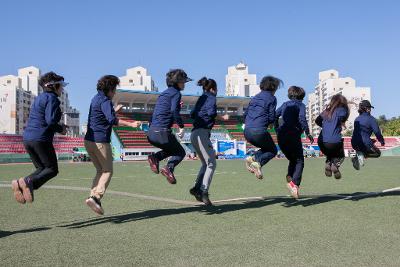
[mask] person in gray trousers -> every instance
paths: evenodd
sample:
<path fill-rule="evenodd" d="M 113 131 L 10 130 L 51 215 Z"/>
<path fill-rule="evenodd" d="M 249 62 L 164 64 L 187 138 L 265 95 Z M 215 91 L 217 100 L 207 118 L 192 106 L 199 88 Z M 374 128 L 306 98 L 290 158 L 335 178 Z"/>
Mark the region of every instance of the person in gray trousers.
<path fill-rule="evenodd" d="M 216 97 L 217 93 L 217 85 L 215 80 L 204 77 L 199 80 L 197 84 L 203 87 L 203 93 L 196 103 L 195 107 L 191 112 L 191 117 L 193 120 L 193 127 L 191 135 L 191 142 L 195 150 L 197 155 L 201 161 L 202 165 L 199 171 L 194 187 L 190 189 L 190 193 L 199 201 L 208 206 L 212 205 L 211 201 L 210 201 L 208 192 L 216 166 L 216 154 L 213 148 L 210 138 L 211 134 L 211 130 L 214 126 L 217 115 Z M 221 118 L 227 120 L 229 116 L 225 115 Z"/>

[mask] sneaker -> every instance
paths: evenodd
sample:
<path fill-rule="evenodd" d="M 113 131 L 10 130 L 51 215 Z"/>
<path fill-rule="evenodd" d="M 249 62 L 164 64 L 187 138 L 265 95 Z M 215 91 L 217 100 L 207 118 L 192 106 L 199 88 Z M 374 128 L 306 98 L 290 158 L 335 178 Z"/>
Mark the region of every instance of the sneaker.
<path fill-rule="evenodd" d="M 290 183 L 292 181 L 292 177 L 289 175 L 287 175 L 286 178 L 287 183 Z"/>
<path fill-rule="evenodd" d="M 341 173 L 339 169 L 339 166 L 336 164 L 332 163 L 331 166 L 331 171 L 332 171 L 335 178 L 336 179 L 341 179 Z"/>
<path fill-rule="evenodd" d="M 245 161 L 247 170 L 252 173 L 254 173 L 254 169 L 251 166 L 251 165 L 254 161 L 254 158 L 251 156 L 247 156 L 249 157 L 246 157 Z"/>
<path fill-rule="evenodd" d="M 14 192 L 14 197 L 18 203 L 25 204 L 26 202 L 26 201 L 23 195 L 21 188 L 19 187 L 18 180 L 13 180 L 11 184 L 12 186 L 13 194 Z"/>
<path fill-rule="evenodd" d="M 154 173 L 159 174 L 159 161 L 153 154 L 148 156 L 148 161 L 151 169 Z"/>
<path fill-rule="evenodd" d="M 250 165 L 253 170 L 254 170 L 254 175 L 255 173 L 256 178 L 261 179 L 259 180 L 263 179 L 263 174 L 262 172 L 260 163 L 256 162 L 254 162 Z"/>
<path fill-rule="evenodd" d="M 327 177 L 331 177 L 332 175 L 331 164 L 330 162 L 326 162 L 325 167 L 325 174 Z"/>
<path fill-rule="evenodd" d="M 293 198 L 298 199 L 299 197 L 299 187 L 291 181 L 288 183 L 287 184 L 287 188 L 288 188 L 290 193 Z"/>
<path fill-rule="evenodd" d="M 91 196 L 85 201 L 88 206 L 96 213 L 100 215 L 103 215 L 104 213 L 104 211 L 101 205 L 101 201 L 96 197 L 95 196 Z"/>
<path fill-rule="evenodd" d="M 352 157 L 351 162 L 352 160 L 352 164 L 355 170 L 360 170 L 360 164 L 359 160 L 357 156 L 353 156 L 355 157 Z"/>
<path fill-rule="evenodd" d="M 203 192 L 201 195 L 201 203 L 202 201 L 205 205 L 206 206 L 212 206 L 212 202 L 210 201 L 208 192 Z"/>
<path fill-rule="evenodd" d="M 360 151 L 357 151 L 356 154 L 356 156 L 358 160 L 360 167 L 363 167 L 365 163 L 365 158 L 364 154 Z"/>
<path fill-rule="evenodd" d="M 194 187 L 189 190 L 190 194 L 194 196 L 195 197 L 197 201 L 202 202 L 201 193 L 201 191 Z"/>
<path fill-rule="evenodd" d="M 24 198 L 26 202 L 31 203 L 34 201 L 33 188 L 32 180 L 30 178 L 26 179 L 29 180 L 26 182 L 24 178 L 20 178 L 18 181 L 19 186 L 22 192 Z"/>
<path fill-rule="evenodd" d="M 177 182 L 175 177 L 173 173 L 168 166 L 166 166 L 161 169 L 161 174 L 167 178 L 167 181 L 171 184 L 176 184 L 176 182 Z"/>

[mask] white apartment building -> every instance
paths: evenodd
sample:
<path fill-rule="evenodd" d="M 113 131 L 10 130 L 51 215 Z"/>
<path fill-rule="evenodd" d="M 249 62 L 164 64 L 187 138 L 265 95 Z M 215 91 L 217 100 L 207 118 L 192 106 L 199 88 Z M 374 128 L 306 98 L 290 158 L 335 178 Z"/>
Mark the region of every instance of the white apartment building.
<path fill-rule="evenodd" d="M 308 94 L 307 117 L 311 133 L 314 135 L 319 135 L 320 128 L 315 124 L 315 120 L 320 113 L 325 109 L 333 95 L 340 94 L 346 97 L 349 102 L 350 114 L 348 121 L 346 123 L 346 130 L 352 130 L 355 118 L 358 116 L 358 105 L 362 99 L 371 101 L 370 87 L 356 87 L 356 81 L 350 77 L 339 77 L 338 71 L 332 69 L 320 72 L 319 73 L 319 83 L 316 85 L 314 93 Z"/>
<path fill-rule="evenodd" d="M 126 75 L 121 77 L 119 77 L 120 81 L 120 84 L 119 89 L 129 89 L 133 90 L 150 91 L 158 91 L 158 88 L 155 86 L 151 76 L 148 73 L 147 69 L 143 67 L 139 66 L 131 68 L 130 68 L 126 70 Z"/>
<path fill-rule="evenodd" d="M 242 62 L 236 65 L 228 67 L 228 73 L 225 78 L 226 78 L 226 96 L 234 96 L 249 97 L 253 96 L 259 92 L 259 86 L 257 83 L 255 74 L 249 74 L 247 65 Z"/>
<path fill-rule="evenodd" d="M 31 105 L 37 95 L 44 91 L 43 90 L 38 83 L 41 73 L 40 69 L 32 66 L 29 67 L 18 69 L 18 76 L 12 75 L 0 76 L 0 133 L 15 134 L 22 134 L 28 119 Z M 61 108 L 63 115 L 61 122 L 66 124 L 70 127 L 68 131 L 68 135 L 73 136 L 79 136 L 79 111 L 72 107 L 71 108 L 67 90 L 64 90 L 63 94 L 60 96 Z"/>

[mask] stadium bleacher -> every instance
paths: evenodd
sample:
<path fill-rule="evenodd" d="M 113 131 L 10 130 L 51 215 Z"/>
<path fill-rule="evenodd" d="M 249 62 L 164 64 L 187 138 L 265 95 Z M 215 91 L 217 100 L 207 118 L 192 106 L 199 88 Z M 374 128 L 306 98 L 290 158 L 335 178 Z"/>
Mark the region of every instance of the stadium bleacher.
<path fill-rule="evenodd" d="M 241 141 L 245 140 L 242 127 L 242 116 L 232 115 L 227 121 L 217 120 L 213 130 L 212 137 L 215 139 L 225 139 L 228 135 L 231 139 L 235 139 Z M 124 148 L 151 148 L 152 146 L 147 140 L 146 133 L 138 128 L 124 127 L 114 127 L 114 131 Z M 136 120 L 148 122 L 150 120 L 152 113 L 138 112 L 132 113 L 122 113 L 118 115 L 119 118 L 130 121 Z M 394 137 L 385 137 L 386 143 L 385 147 L 381 147 L 379 143 L 375 144 L 382 150 L 386 150 L 400 146 L 400 138 Z M 181 114 L 187 133 L 182 140 L 185 142 L 190 142 L 190 131 L 192 128 L 192 120 L 188 114 Z M 352 150 L 350 137 L 344 137 L 344 146 L 345 150 Z M 275 143 L 277 143 L 277 138 L 274 129 L 270 129 L 269 131 Z M 302 141 L 304 145 L 311 145 L 307 138 L 303 137 Z M 254 148 L 251 144 L 247 143 L 247 148 Z M 173 127 L 178 128 L 175 124 Z"/>
<path fill-rule="evenodd" d="M 23 143 L 23 139 L 22 135 L 0 134 L 0 154 L 22 154 L 26 153 Z M 77 137 L 70 137 L 66 136 L 56 135 L 53 143 L 57 154 L 69 154 L 73 153 L 73 147 L 84 147 L 83 138 Z"/>

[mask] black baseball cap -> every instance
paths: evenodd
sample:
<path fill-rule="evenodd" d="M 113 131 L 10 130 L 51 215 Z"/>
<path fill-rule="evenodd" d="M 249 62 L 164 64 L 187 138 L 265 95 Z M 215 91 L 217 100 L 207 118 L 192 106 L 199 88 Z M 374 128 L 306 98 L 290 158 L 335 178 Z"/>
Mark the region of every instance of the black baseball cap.
<path fill-rule="evenodd" d="M 359 104 L 359 107 L 362 108 L 375 108 L 371 105 L 370 101 L 366 100 L 362 100 Z"/>

